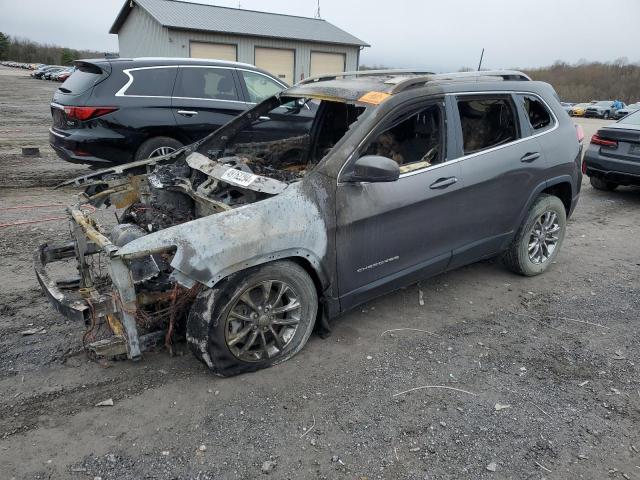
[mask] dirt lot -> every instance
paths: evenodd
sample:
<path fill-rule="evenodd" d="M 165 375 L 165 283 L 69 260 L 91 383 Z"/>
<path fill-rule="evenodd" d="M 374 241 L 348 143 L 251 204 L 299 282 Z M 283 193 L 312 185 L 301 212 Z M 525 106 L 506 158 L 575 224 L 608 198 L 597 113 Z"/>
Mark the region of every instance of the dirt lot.
<path fill-rule="evenodd" d="M 625 188 L 612 194 L 595 191 L 585 182 L 581 202 L 570 222 L 564 247 L 551 271 L 537 278 L 519 278 L 491 260 L 437 277 L 376 300 L 336 321 L 329 339 L 312 338 L 307 347 L 291 361 L 271 369 L 228 379 L 215 378 L 185 350 L 172 359 L 165 351 L 149 354 L 140 363 L 118 362 L 105 367 L 89 361 L 81 351 L 82 325 L 72 324 L 51 309 L 39 290 L 31 266 L 33 251 L 40 242 L 66 237 L 68 226 L 64 220 L 0 228 L 0 461 L 2 478 L 103 479 L 245 479 L 250 478 L 405 479 L 542 479 L 640 479 L 640 281 L 640 189 Z M 48 102 L 56 84 L 25 78 L 25 72 L 0 69 L 0 223 L 62 216 L 62 205 L 71 201 L 74 191 L 53 191 L 47 186 L 83 171 L 55 159 L 46 145 L 49 122 Z M 45 157 L 29 160 L 18 156 L 21 145 L 41 146 Z M 589 136 L 602 121 L 581 121 Z M 23 337 L 22 330 L 42 326 L 47 332 Z M 451 387 L 426 389 L 395 395 L 425 385 Z M 46 205 L 35 209 L 7 210 L 20 205 Z M 114 407 L 95 407 L 98 402 L 112 398 Z M 25 188 L 6 188 L 16 183 Z"/>

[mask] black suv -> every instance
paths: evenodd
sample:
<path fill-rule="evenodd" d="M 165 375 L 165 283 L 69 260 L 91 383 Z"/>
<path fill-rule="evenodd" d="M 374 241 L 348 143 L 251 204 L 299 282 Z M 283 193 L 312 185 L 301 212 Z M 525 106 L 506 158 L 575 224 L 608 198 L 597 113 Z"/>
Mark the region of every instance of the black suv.
<path fill-rule="evenodd" d="M 97 355 L 126 355 L 134 359 L 160 338 L 170 343 L 172 332 L 183 332 L 195 355 L 218 374 L 227 375 L 259 369 L 290 358 L 303 347 L 315 326 L 328 330 L 328 320 L 364 302 L 424 278 L 494 256 L 501 256 L 508 267 L 521 275 L 539 275 L 552 266 L 562 245 L 568 219 L 578 201 L 581 183 L 581 147 L 575 126 L 560 104 L 552 87 L 514 71 L 425 75 L 353 72 L 306 80 L 260 103 L 202 140 L 165 157 L 157 157 L 98 172 L 67 182 L 85 188 L 81 203 L 69 208 L 72 237 L 66 244 L 44 243 L 36 254 L 36 270 L 42 287 L 58 311 L 86 323 L 86 338 L 98 339 L 87 346 Z M 246 138 L 257 125 L 287 123 L 273 114 L 285 105 L 293 104 L 300 108 L 309 103 L 317 104 L 316 116 L 302 136 L 296 126 L 286 139 L 255 141 Z M 55 281 L 46 264 L 74 258 L 80 277 Z M 102 204 L 120 208 L 117 223 L 108 228 L 97 223 L 91 213 Z M 99 330 L 113 332 L 109 339 L 92 335 Z"/>
<path fill-rule="evenodd" d="M 75 163 L 92 164 L 100 167 L 167 154 L 202 138 L 255 104 L 285 88 L 285 84 L 270 74 L 247 64 L 232 62 L 187 59 L 151 58 L 85 60 L 74 62 L 77 69 L 55 92 L 51 105 L 53 124 L 50 130 L 50 144 L 62 159 Z M 274 114 L 286 113 L 285 109 Z"/>

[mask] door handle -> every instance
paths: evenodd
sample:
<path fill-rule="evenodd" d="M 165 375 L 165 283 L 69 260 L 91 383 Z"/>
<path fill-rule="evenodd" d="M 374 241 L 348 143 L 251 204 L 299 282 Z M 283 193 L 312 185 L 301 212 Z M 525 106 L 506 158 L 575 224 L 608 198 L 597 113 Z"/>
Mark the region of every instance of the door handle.
<path fill-rule="evenodd" d="M 198 114 L 198 112 L 196 111 L 182 110 L 178 110 L 178 112 L 177 113 L 183 116 L 188 117 L 194 116 Z"/>
<path fill-rule="evenodd" d="M 270 117 L 266 116 L 259 116 L 258 120 L 261 121 L 270 121 L 271 119 Z"/>
<path fill-rule="evenodd" d="M 446 178 L 440 178 L 431 184 L 429 188 L 432 189 L 443 189 L 448 187 L 456 183 L 457 183 L 458 179 L 455 177 L 448 177 Z"/>
<path fill-rule="evenodd" d="M 530 152 L 525 154 L 525 155 L 521 157 L 520 161 L 524 163 L 530 163 L 534 161 L 540 157 L 540 153 L 538 152 Z"/>

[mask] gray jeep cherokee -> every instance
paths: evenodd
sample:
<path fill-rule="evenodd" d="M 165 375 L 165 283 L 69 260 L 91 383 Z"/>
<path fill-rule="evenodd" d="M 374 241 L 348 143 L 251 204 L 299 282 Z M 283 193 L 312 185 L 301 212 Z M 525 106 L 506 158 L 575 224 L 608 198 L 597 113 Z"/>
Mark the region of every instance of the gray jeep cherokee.
<path fill-rule="evenodd" d="M 85 188 L 77 204 L 68 208 L 72 237 L 67 243 L 42 245 L 35 254 L 35 269 L 42 288 L 58 312 L 86 323 L 85 346 L 95 356 L 139 358 L 144 351 L 163 341 L 169 349 L 176 336 L 186 337 L 194 354 L 218 375 L 231 375 L 263 368 L 290 358 L 304 346 L 315 326 L 320 333 L 329 331 L 328 320 L 366 301 L 419 280 L 490 257 L 501 256 L 508 267 L 521 275 L 539 275 L 551 266 L 563 242 L 567 220 L 577 203 L 581 182 L 581 147 L 574 127 L 550 86 L 513 71 L 428 75 L 394 71 L 344 73 L 308 79 L 260 103 L 201 140 L 169 155 L 122 165 L 65 183 Z M 264 135 L 268 122 L 280 122 L 278 138 Z M 98 207 L 115 207 L 115 222 Z M 270 115 L 284 107 L 287 115 Z"/>

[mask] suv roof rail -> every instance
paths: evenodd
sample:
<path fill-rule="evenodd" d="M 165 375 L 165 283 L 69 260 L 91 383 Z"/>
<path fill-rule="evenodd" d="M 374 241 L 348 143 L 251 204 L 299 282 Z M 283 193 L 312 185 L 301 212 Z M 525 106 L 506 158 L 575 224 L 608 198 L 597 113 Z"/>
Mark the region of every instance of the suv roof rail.
<path fill-rule="evenodd" d="M 389 93 L 397 93 L 412 87 L 435 81 L 463 81 L 467 80 L 486 81 L 496 80 L 498 78 L 502 80 L 523 81 L 531 81 L 530 77 L 522 72 L 514 70 L 494 70 L 444 73 L 438 74 L 417 69 L 389 69 L 385 70 L 370 70 L 345 72 L 315 76 L 300 81 L 296 85 L 303 85 L 323 81 L 334 80 L 338 78 L 353 77 L 392 76 L 398 77 L 385 81 L 385 83 L 394 85 Z"/>
<path fill-rule="evenodd" d="M 322 81 L 334 80 L 338 78 L 353 77 L 383 76 L 404 75 L 426 75 L 433 74 L 433 72 L 419 69 L 384 69 L 380 70 L 373 70 L 351 71 L 320 75 L 307 78 L 298 82 L 297 85 L 302 85 Z"/>
<path fill-rule="evenodd" d="M 489 71 L 455 72 L 403 78 L 393 79 L 386 81 L 385 84 L 394 84 L 389 93 L 394 94 L 416 86 L 420 86 L 430 82 L 459 81 L 467 81 L 471 80 L 480 81 L 494 81 L 498 79 L 504 81 L 510 80 L 519 81 L 531 81 L 530 77 L 522 72 L 511 70 L 493 70 Z"/>

